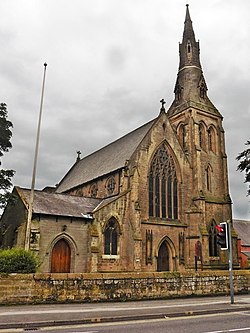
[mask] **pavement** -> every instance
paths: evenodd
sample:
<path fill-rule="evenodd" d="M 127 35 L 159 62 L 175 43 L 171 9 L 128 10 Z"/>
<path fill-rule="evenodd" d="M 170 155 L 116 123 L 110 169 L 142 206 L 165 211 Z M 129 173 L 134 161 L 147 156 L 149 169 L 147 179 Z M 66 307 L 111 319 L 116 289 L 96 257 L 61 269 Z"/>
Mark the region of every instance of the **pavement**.
<path fill-rule="evenodd" d="M 246 295 L 238 295 L 234 297 L 233 304 L 230 296 L 202 297 L 154 300 L 119 302 L 87 303 L 27 305 L 5 306 L 0 307 L 0 330 L 13 329 L 34 330 L 44 327 L 48 327 L 68 325 L 77 325 L 93 323 L 110 322 L 117 322 L 133 320 L 146 320 L 164 318 L 170 318 L 188 316 L 245 311 L 250 311 L 250 294 Z"/>

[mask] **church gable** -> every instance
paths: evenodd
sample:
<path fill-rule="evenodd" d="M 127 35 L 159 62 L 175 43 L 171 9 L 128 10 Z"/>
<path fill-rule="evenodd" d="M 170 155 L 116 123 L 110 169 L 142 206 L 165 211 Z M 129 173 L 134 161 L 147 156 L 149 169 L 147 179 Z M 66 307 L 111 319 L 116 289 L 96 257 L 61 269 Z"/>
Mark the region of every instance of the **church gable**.
<path fill-rule="evenodd" d="M 133 193 L 133 200 L 137 203 L 140 208 L 142 220 L 148 220 L 153 217 L 176 219 L 183 218 L 183 209 L 179 209 L 183 203 L 182 194 L 183 189 L 190 190 L 190 194 L 185 200 L 191 200 L 191 188 L 189 189 L 191 182 L 191 170 L 190 163 L 178 139 L 176 134 L 167 117 L 165 112 L 161 112 L 159 116 L 154 123 L 136 150 L 128 164 L 131 186 Z M 172 200 L 171 204 L 167 204 L 168 198 Z"/>

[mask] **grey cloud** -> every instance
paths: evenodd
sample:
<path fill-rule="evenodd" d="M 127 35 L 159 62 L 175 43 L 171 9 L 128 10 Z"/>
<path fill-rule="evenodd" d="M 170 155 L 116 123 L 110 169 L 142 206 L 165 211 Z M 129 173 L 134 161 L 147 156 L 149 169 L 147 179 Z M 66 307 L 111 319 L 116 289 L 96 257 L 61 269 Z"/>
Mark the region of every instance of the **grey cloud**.
<path fill-rule="evenodd" d="M 56 184 L 74 163 L 76 158 L 76 150 L 82 150 L 82 156 L 87 155 L 157 116 L 159 112 L 161 98 L 165 98 L 167 109 L 173 99 L 173 91 L 178 69 L 178 43 L 182 37 L 185 9 L 182 1 L 167 2 L 162 0 L 128 0 L 124 1 L 110 0 L 98 0 L 74 1 L 62 0 L 59 12 L 57 3 L 47 0 L 25 1 L 1 2 L 0 41 L 3 46 L 0 56 L 0 80 L 2 101 L 8 104 L 10 119 L 13 123 L 13 148 L 4 158 L 4 165 L 17 171 L 14 181 L 16 185 L 30 187 L 31 176 L 42 79 L 43 61 L 48 62 L 38 168 L 37 173 L 37 188 Z M 249 200 L 246 196 L 246 188 L 243 175 L 236 171 L 237 165 L 235 158 L 244 147 L 244 143 L 249 137 L 250 105 L 248 92 L 250 65 L 248 58 L 250 51 L 249 37 L 250 23 L 247 14 L 250 8 L 249 0 L 241 0 L 240 5 L 232 0 L 225 1 L 213 0 L 202 4 L 196 3 L 189 5 L 197 40 L 200 39 L 201 59 L 211 100 L 224 116 L 223 124 L 226 131 L 226 138 L 230 185 L 230 190 L 233 201 L 234 217 L 249 218 Z"/>

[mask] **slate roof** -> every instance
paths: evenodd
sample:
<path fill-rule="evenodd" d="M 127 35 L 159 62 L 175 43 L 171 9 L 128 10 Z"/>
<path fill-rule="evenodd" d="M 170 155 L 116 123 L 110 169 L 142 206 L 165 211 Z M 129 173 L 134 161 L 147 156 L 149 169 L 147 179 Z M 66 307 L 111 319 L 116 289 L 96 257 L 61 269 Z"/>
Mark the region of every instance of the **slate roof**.
<path fill-rule="evenodd" d="M 236 231 L 238 235 L 241 240 L 241 244 L 244 246 L 250 246 L 250 221 L 248 220 L 235 220 L 234 218 L 233 222 L 233 226 Z"/>
<path fill-rule="evenodd" d="M 125 166 L 126 160 L 129 160 L 136 149 L 151 127 L 155 119 L 154 119 L 149 122 L 99 150 L 87 156 L 75 163 L 69 171 L 60 182 L 56 190 L 57 193 L 61 193 L 73 188 L 119 169 Z"/>
<path fill-rule="evenodd" d="M 81 197 L 74 196 L 62 194 L 51 193 L 40 191 L 35 190 L 34 195 L 33 213 L 48 215 L 61 216 L 74 217 L 81 218 L 85 218 L 87 214 L 92 212 L 96 206 L 98 206 L 102 200 L 100 199 Z M 30 198 L 30 190 L 16 187 L 18 193 L 27 208 Z"/>

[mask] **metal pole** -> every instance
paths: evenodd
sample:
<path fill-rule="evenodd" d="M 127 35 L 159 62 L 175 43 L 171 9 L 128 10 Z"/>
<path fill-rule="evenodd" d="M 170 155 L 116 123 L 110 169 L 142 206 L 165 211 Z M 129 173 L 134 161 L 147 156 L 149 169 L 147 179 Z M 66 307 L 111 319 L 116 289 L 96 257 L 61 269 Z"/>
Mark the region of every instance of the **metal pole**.
<path fill-rule="evenodd" d="M 232 222 L 228 221 L 228 232 L 229 250 L 229 274 L 230 288 L 230 292 L 231 304 L 234 304 L 234 294 L 233 277 L 233 256 L 232 239 L 231 227 L 231 223 Z"/>
<path fill-rule="evenodd" d="M 35 182 L 36 176 L 37 163 L 40 134 L 41 123 L 42 115 L 43 102 L 44 92 L 45 83 L 46 71 L 47 63 L 44 63 L 44 72 L 43 76 L 42 89 L 40 107 L 39 117 L 37 130 L 36 141 L 35 152 L 34 157 L 33 168 L 32 181 L 31 185 L 30 198 L 28 208 L 28 214 L 26 227 L 25 242 L 25 250 L 29 250 L 30 246 L 30 242 L 31 224 L 33 207 L 34 197 Z"/>

